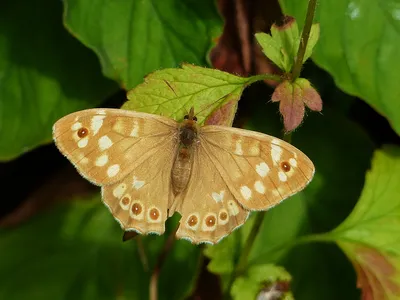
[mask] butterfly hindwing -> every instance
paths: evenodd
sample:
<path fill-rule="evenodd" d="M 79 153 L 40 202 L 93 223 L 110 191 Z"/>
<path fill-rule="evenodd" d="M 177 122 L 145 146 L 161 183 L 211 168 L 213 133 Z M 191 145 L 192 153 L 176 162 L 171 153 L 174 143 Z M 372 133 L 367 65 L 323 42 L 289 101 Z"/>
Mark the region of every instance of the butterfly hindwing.
<path fill-rule="evenodd" d="M 53 128 L 53 134 L 56 145 L 60 150 L 75 166 L 81 175 L 93 183 L 99 185 L 111 184 L 120 181 L 135 169 L 143 162 L 153 157 L 158 148 L 162 148 L 166 151 L 173 152 L 177 143 L 176 133 L 178 124 L 174 120 L 150 114 L 113 109 L 89 109 L 70 114 L 57 121 Z"/>
<path fill-rule="evenodd" d="M 176 234 L 178 238 L 185 238 L 196 244 L 201 243 L 216 243 L 235 229 L 241 226 L 248 218 L 249 212 L 240 205 L 230 191 L 221 175 L 207 155 L 203 148 L 200 144 L 193 153 L 193 161 L 191 177 L 182 200 L 175 209 L 181 214 L 180 226 Z"/>
<path fill-rule="evenodd" d="M 250 210 L 266 210 L 292 195 L 302 190 L 311 180 L 315 171 L 313 163 L 306 155 L 292 145 L 268 135 L 241 129 L 216 126 L 203 126 L 200 132 L 200 142 L 232 193 L 242 206 Z"/>
<path fill-rule="evenodd" d="M 114 217 L 125 231 L 135 231 L 142 234 L 153 233 L 162 234 L 165 230 L 165 222 L 168 216 L 168 209 L 172 200 L 172 195 L 170 195 L 171 177 L 171 171 L 174 160 L 174 155 L 163 148 L 159 148 L 151 158 L 146 160 L 136 168 L 121 181 L 113 184 L 102 187 L 102 195 L 103 201 L 110 210 Z"/>

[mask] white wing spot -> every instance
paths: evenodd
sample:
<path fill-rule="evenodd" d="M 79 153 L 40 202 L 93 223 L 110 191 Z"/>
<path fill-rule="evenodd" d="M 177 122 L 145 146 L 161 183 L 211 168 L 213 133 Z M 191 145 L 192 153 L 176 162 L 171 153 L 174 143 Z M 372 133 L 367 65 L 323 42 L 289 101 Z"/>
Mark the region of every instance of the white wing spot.
<path fill-rule="evenodd" d="M 270 170 L 270 169 L 266 163 L 264 162 L 261 163 L 257 165 L 256 166 L 256 171 L 261 177 L 265 177 L 267 175 Z"/>
<path fill-rule="evenodd" d="M 91 128 L 93 132 L 93 135 L 96 135 L 102 126 L 103 124 L 103 119 L 106 117 L 101 115 L 97 115 L 93 117 L 92 116 L 91 123 Z"/>
<path fill-rule="evenodd" d="M 138 180 L 138 179 L 135 175 L 133 178 L 133 182 L 132 184 L 133 188 L 136 188 L 134 189 L 139 190 L 145 183 L 145 181 L 142 181 Z"/>
<path fill-rule="evenodd" d="M 271 157 L 273 161 L 274 165 L 275 164 L 280 161 L 283 150 L 282 149 L 280 146 L 272 143 L 271 146 Z"/>
<path fill-rule="evenodd" d="M 130 136 L 134 137 L 138 137 L 139 135 L 138 136 L 139 129 L 139 125 L 137 121 L 134 121 L 133 129 L 132 130 L 130 134 Z"/>
<path fill-rule="evenodd" d="M 252 192 L 250 188 L 247 186 L 242 186 L 240 189 L 240 191 L 242 195 L 245 200 L 250 200 L 252 196 Z"/>
<path fill-rule="evenodd" d="M 125 183 L 122 183 L 118 185 L 113 191 L 113 193 L 114 197 L 118 198 L 122 198 L 120 197 L 125 193 L 127 186 Z"/>
<path fill-rule="evenodd" d="M 97 166 L 101 167 L 107 164 L 108 162 L 108 155 L 106 154 L 104 154 L 100 156 L 96 159 L 95 164 Z"/>
<path fill-rule="evenodd" d="M 111 166 L 107 169 L 107 173 L 108 177 L 113 177 L 117 175 L 120 170 L 120 166 L 117 164 L 115 164 Z"/>
<path fill-rule="evenodd" d="M 212 195 L 212 197 L 217 203 L 223 201 L 225 191 L 221 190 L 223 191 L 220 191 L 220 193 L 213 192 Z"/>
<path fill-rule="evenodd" d="M 106 135 L 102 136 L 98 141 L 98 144 L 100 148 L 101 151 L 103 151 L 109 148 L 113 145 L 113 143 L 110 138 Z"/>
<path fill-rule="evenodd" d="M 262 194 L 266 193 L 265 192 L 265 188 L 264 184 L 260 181 L 256 181 L 254 185 L 255 190 L 259 193 Z"/>
<path fill-rule="evenodd" d="M 235 215 L 239 214 L 239 208 L 237 204 L 236 204 L 234 200 L 229 200 L 228 202 L 228 206 L 229 214 L 232 216 L 237 216 Z"/>
<path fill-rule="evenodd" d="M 106 111 L 103 109 L 99 109 L 101 110 L 97 110 L 97 114 L 102 115 L 106 115 Z"/>
<path fill-rule="evenodd" d="M 88 144 L 88 137 L 86 137 L 78 141 L 78 143 L 77 143 L 79 148 L 83 148 L 87 146 Z"/>
<path fill-rule="evenodd" d="M 237 140 L 236 143 L 236 148 L 234 152 L 235 154 L 239 155 L 243 155 L 242 142 L 242 140 Z"/>
<path fill-rule="evenodd" d="M 75 131 L 81 128 L 82 126 L 83 125 L 79 122 L 74 123 L 71 127 L 71 129 Z"/>
<path fill-rule="evenodd" d="M 293 158 L 290 158 L 289 161 L 290 165 L 294 167 L 297 167 L 297 160 Z"/>
<path fill-rule="evenodd" d="M 280 171 L 278 174 L 280 181 L 285 182 L 287 181 L 287 176 L 284 172 Z"/>

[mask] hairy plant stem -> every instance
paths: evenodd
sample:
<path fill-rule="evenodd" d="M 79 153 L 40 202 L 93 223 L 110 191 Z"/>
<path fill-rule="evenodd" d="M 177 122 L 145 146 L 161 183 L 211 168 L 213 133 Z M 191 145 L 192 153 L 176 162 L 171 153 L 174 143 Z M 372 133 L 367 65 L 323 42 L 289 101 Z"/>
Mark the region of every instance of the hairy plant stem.
<path fill-rule="evenodd" d="M 317 0 L 309 0 L 307 12 L 304 27 L 303 29 L 299 47 L 297 54 L 296 59 L 294 66 L 292 70 L 291 77 L 292 81 L 295 81 L 300 75 L 303 63 L 303 61 L 306 49 L 308 42 L 311 29 L 313 22 L 316 6 Z"/>
<path fill-rule="evenodd" d="M 167 255 L 170 251 L 173 245 L 175 240 L 175 236 L 178 229 L 179 224 L 172 233 L 171 232 L 166 241 L 160 255 L 159 256 L 156 264 L 154 268 L 150 279 L 149 290 L 149 299 L 152 300 L 157 300 L 158 298 L 158 280 L 160 272 L 167 256 Z"/>
<path fill-rule="evenodd" d="M 225 298 L 229 298 L 230 291 L 234 280 L 245 272 L 248 266 L 248 258 L 264 219 L 265 211 L 257 213 L 255 220 L 240 256 L 237 264 L 228 284 L 227 290 L 225 292 Z M 306 49 L 315 12 L 316 4 L 317 0 L 309 0 L 308 8 L 305 22 L 295 64 L 292 70 L 291 77 L 292 81 L 298 78 L 300 74 Z M 280 82 L 283 80 L 275 75 L 264 74 L 260 75 L 252 76 L 249 82 L 249 84 L 259 80 L 270 79 Z M 283 139 L 289 143 L 291 143 L 292 134 L 283 135 Z M 304 242 L 308 239 L 304 238 Z"/>

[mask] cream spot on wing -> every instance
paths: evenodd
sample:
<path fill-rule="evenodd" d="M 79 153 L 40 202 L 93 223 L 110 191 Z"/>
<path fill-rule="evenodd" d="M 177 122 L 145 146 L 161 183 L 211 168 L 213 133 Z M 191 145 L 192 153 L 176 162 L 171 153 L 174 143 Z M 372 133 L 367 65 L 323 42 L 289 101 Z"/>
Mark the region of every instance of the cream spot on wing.
<path fill-rule="evenodd" d="M 234 153 L 238 155 L 243 155 L 242 142 L 242 140 L 237 140 L 236 143 L 236 147 Z"/>
<path fill-rule="evenodd" d="M 266 163 L 264 162 L 261 163 L 257 165 L 256 166 L 256 171 L 261 177 L 265 177 L 267 175 L 270 170 L 270 169 Z"/>
<path fill-rule="evenodd" d="M 225 191 L 221 190 L 223 191 L 220 191 L 220 193 L 213 192 L 212 195 L 212 197 L 217 203 L 223 201 Z"/>
<path fill-rule="evenodd" d="M 229 215 L 230 214 L 232 216 L 237 216 L 235 215 L 239 214 L 239 208 L 235 201 L 233 200 L 229 200 L 227 204 L 228 204 Z"/>
<path fill-rule="evenodd" d="M 283 182 L 287 181 L 287 176 L 284 172 L 280 171 L 279 170 L 278 177 L 279 175 L 279 180 Z"/>
<path fill-rule="evenodd" d="M 123 210 L 128 210 L 130 208 L 130 204 L 131 198 L 129 195 L 124 195 L 120 200 L 120 205 Z"/>
<path fill-rule="evenodd" d="M 117 119 L 114 124 L 113 126 L 113 130 L 118 133 L 122 134 L 126 134 L 125 131 L 125 124 L 121 119 Z"/>
<path fill-rule="evenodd" d="M 265 192 L 265 188 L 264 184 L 260 181 L 256 181 L 254 185 L 255 190 L 259 193 L 262 194 L 266 193 Z"/>
<path fill-rule="evenodd" d="M 114 197 L 119 198 L 123 197 L 122 196 L 125 192 L 127 188 L 127 185 L 124 183 L 119 184 L 115 189 L 114 187 L 113 193 Z"/>
<path fill-rule="evenodd" d="M 142 181 L 138 180 L 138 179 L 135 175 L 133 178 L 133 182 L 132 184 L 133 188 L 136 188 L 134 189 L 139 190 L 145 183 L 145 181 Z"/>
<path fill-rule="evenodd" d="M 144 216 L 144 211 L 145 209 L 142 202 L 138 200 L 134 200 L 131 205 L 130 208 L 129 213 L 132 218 L 138 220 L 143 220 Z"/>
<path fill-rule="evenodd" d="M 272 194 L 275 196 L 280 198 L 281 200 L 282 198 L 282 194 L 284 193 L 284 189 L 281 187 L 277 188 L 279 189 L 272 190 Z"/>
<path fill-rule="evenodd" d="M 249 150 L 249 154 L 252 156 L 258 156 L 260 154 L 260 150 L 259 141 L 256 141 L 256 143 L 250 146 Z"/>
<path fill-rule="evenodd" d="M 192 230 L 197 230 L 199 226 L 200 222 L 200 218 L 199 213 L 196 212 L 189 215 L 187 219 L 185 224 L 187 228 L 191 229 Z"/>
<path fill-rule="evenodd" d="M 97 110 L 97 114 L 102 115 L 106 115 L 106 111 L 103 109 L 99 109 L 101 110 Z"/>
<path fill-rule="evenodd" d="M 101 151 L 103 151 L 109 148 L 113 145 L 113 143 L 110 138 L 106 135 L 102 136 L 98 141 L 98 144 L 100 148 Z"/>
<path fill-rule="evenodd" d="M 79 148 L 83 148 L 87 146 L 88 144 L 88 137 L 86 137 L 84 138 L 79 140 L 78 143 L 77 142 Z"/>
<path fill-rule="evenodd" d="M 85 157 L 81 159 L 80 162 L 80 163 L 85 165 L 88 164 L 89 160 L 87 157 Z"/>
<path fill-rule="evenodd" d="M 138 137 L 139 135 L 138 136 L 139 129 L 139 125 L 137 121 L 134 121 L 133 129 L 132 130 L 130 134 L 130 136 L 134 137 Z"/>
<path fill-rule="evenodd" d="M 103 154 L 97 158 L 95 162 L 95 165 L 100 167 L 106 165 L 108 162 L 108 156 L 107 154 Z"/>
<path fill-rule="evenodd" d="M 240 189 L 240 191 L 242 195 L 245 200 L 250 200 L 252 196 L 252 192 L 250 188 L 247 186 L 242 186 Z"/>
<path fill-rule="evenodd" d="M 218 224 L 220 225 L 224 225 L 228 223 L 229 221 L 229 215 L 227 210 L 225 209 L 221 209 L 218 214 Z"/>
<path fill-rule="evenodd" d="M 275 144 L 271 144 L 271 157 L 273 161 L 274 164 L 276 164 L 280 161 L 283 150 L 282 150 L 281 146 Z"/>
<path fill-rule="evenodd" d="M 149 223 L 157 223 L 161 222 L 162 219 L 160 210 L 156 207 L 155 206 L 151 206 L 147 211 L 147 219 Z"/>
<path fill-rule="evenodd" d="M 103 119 L 106 117 L 101 115 L 97 115 L 93 117 L 92 116 L 91 123 L 91 128 L 93 132 L 93 135 L 96 135 L 102 126 L 103 124 Z"/>
<path fill-rule="evenodd" d="M 120 166 L 117 164 L 115 164 L 111 166 L 107 169 L 107 173 L 108 177 L 113 177 L 117 175 L 120 170 Z"/>
<path fill-rule="evenodd" d="M 201 229 L 203 230 L 201 231 L 213 231 L 216 229 L 217 223 L 217 217 L 215 213 L 207 213 L 203 219 L 202 225 Z"/>
<path fill-rule="evenodd" d="M 297 167 L 297 160 L 293 158 L 290 158 L 289 161 L 290 165 L 294 167 Z"/>
<path fill-rule="evenodd" d="M 82 126 L 83 125 L 79 122 L 74 123 L 71 127 L 71 129 L 75 131 L 81 128 Z"/>

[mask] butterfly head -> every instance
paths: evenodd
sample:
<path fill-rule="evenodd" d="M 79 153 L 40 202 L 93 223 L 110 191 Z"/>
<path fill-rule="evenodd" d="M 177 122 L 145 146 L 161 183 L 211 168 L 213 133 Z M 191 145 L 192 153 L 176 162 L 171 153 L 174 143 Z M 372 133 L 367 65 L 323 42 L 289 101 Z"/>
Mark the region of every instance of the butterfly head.
<path fill-rule="evenodd" d="M 197 138 L 197 134 L 198 130 L 197 125 L 197 118 L 194 114 L 194 108 L 192 107 L 189 112 L 189 114 L 185 115 L 180 127 L 180 141 L 184 146 L 188 147 L 193 144 L 193 143 Z"/>

